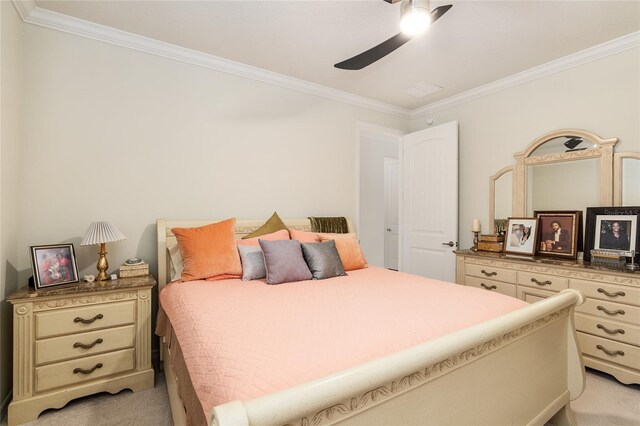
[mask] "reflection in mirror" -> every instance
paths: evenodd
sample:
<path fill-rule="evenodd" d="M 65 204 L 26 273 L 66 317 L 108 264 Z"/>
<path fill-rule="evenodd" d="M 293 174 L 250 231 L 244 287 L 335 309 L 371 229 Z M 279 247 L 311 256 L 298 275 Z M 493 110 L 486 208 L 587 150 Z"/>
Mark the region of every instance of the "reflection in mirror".
<path fill-rule="evenodd" d="M 599 164 L 597 159 L 585 159 L 585 160 L 528 166 L 527 216 L 532 217 L 535 210 L 585 210 L 587 206 L 599 206 Z"/>
<path fill-rule="evenodd" d="M 534 150 L 529 156 L 535 157 L 553 154 L 558 154 L 568 152 L 591 150 L 597 147 L 594 143 L 578 136 L 562 136 L 549 140 Z"/>
<path fill-rule="evenodd" d="M 640 205 L 640 159 L 632 158 L 622 158 L 622 206 L 636 206 Z"/>
<path fill-rule="evenodd" d="M 495 182 L 495 192 L 494 219 L 505 219 L 512 216 L 512 206 L 513 184 L 513 172 L 509 171 L 500 176 Z"/>

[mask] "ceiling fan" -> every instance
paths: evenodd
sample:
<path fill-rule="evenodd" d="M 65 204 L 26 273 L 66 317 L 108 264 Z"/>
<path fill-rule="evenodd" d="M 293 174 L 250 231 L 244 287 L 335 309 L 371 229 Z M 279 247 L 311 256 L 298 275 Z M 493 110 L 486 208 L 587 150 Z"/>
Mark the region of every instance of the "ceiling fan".
<path fill-rule="evenodd" d="M 438 7 L 431 11 L 429 8 L 429 0 L 383 0 L 392 5 L 401 1 L 401 25 L 402 32 L 396 35 L 376 46 L 360 54 L 334 65 L 336 68 L 348 70 L 359 70 L 377 61 L 400 47 L 414 37 L 422 33 L 432 24 L 446 13 L 453 5 L 447 5 Z"/>

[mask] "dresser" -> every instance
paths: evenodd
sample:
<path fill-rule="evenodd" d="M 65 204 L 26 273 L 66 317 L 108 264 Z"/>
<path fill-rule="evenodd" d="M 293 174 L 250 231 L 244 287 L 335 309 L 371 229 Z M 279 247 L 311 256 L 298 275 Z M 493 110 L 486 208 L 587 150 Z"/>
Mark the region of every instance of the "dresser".
<path fill-rule="evenodd" d="M 457 251 L 456 283 L 501 293 L 532 303 L 541 300 L 567 288 L 580 290 L 586 301 L 575 308 L 575 324 L 585 365 L 612 375 L 625 384 L 640 383 L 640 273 L 599 268 L 580 261 L 543 258 L 513 258 L 500 253 Z"/>
<path fill-rule="evenodd" d="M 157 282 L 150 276 L 123 278 L 104 282 L 82 283 L 69 287 L 42 290 L 22 289 L 6 298 L 13 306 L 13 398 L 8 410 L 8 424 L 13 425 L 35 420 L 42 411 L 49 408 L 59 408 L 75 398 L 100 392 L 116 393 L 123 389 L 138 391 L 154 387 L 154 371 L 151 364 L 151 290 Z"/>

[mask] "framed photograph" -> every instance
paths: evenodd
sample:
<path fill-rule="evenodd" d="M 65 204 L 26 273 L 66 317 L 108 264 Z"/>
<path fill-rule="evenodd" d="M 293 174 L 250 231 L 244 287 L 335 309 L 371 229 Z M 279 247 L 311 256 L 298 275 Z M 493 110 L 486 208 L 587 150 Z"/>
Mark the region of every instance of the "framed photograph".
<path fill-rule="evenodd" d="M 640 233 L 638 228 L 640 224 L 640 206 L 633 207 L 591 207 L 587 208 L 584 260 L 591 261 L 591 249 L 601 249 L 620 250 L 626 252 L 627 256 L 631 256 L 631 251 L 635 252 L 635 261 L 637 262 L 640 258 L 638 251 L 640 248 Z"/>
<path fill-rule="evenodd" d="M 534 255 L 537 246 L 536 241 L 538 226 L 538 220 L 535 218 L 509 218 L 507 224 L 505 239 L 504 251 L 505 253 L 525 255 Z"/>
<path fill-rule="evenodd" d="M 535 211 L 534 216 L 539 219 L 538 243 L 536 255 L 568 258 L 577 259 L 577 253 L 582 250 L 582 211 Z"/>
<path fill-rule="evenodd" d="M 50 245 L 30 246 L 31 253 L 34 282 L 36 290 L 62 285 L 75 283 L 79 282 L 78 273 L 73 244 L 59 244 L 57 245 Z"/>

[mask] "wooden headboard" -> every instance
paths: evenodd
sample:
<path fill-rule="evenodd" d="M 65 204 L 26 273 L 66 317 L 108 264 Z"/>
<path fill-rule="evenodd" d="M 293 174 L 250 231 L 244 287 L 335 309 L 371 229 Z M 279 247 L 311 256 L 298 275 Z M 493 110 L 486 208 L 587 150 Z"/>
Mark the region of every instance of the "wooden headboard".
<path fill-rule="evenodd" d="M 197 227 L 221 221 L 219 220 L 180 220 L 158 219 L 157 224 L 158 281 L 159 290 L 170 281 L 171 261 L 169 250 L 177 245 L 176 238 L 171 230 L 176 227 L 185 228 Z M 253 232 L 265 223 L 265 219 L 257 220 L 237 220 L 235 230 L 236 239 L 240 239 L 244 236 Z M 294 219 L 282 220 L 289 228 L 304 231 L 311 231 L 310 219 Z M 353 225 L 350 219 L 347 219 L 349 231 L 353 232 Z"/>

